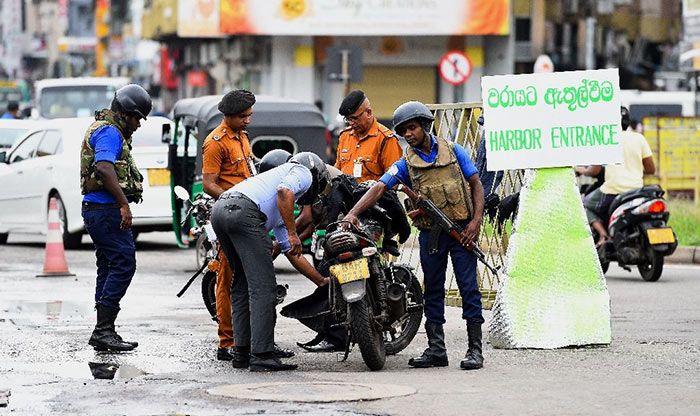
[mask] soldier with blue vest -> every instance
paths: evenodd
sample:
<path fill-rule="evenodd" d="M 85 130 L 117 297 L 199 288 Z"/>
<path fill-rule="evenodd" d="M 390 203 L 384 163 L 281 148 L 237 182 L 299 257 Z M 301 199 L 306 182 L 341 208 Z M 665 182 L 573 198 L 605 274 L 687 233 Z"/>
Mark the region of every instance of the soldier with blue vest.
<path fill-rule="evenodd" d="M 468 348 L 465 358 L 460 363 L 460 368 L 468 370 L 481 368 L 483 364 L 481 326 L 483 322 L 481 296 L 477 283 L 476 268 L 477 257 L 470 251 L 476 244 L 483 214 L 484 192 L 477 171 L 464 148 L 458 144 L 430 134 L 430 127 L 434 117 L 425 105 L 414 100 L 400 105 L 393 114 L 394 131 L 405 138 L 409 146 L 403 155 L 357 203 L 344 219 L 359 225 L 357 216 L 373 205 L 387 189 L 402 183 L 436 204 L 450 218 L 464 229 L 459 243 L 438 228 L 433 228 L 433 220 L 425 215 L 420 215 L 414 219 L 414 225 L 420 230 L 419 239 L 421 264 L 424 274 L 424 298 L 425 328 L 429 346 L 421 356 L 409 360 L 408 364 L 413 367 L 443 367 L 448 365 L 444 328 L 445 286 L 447 261 L 450 256 L 462 299 L 462 318 L 467 322 Z"/>
<path fill-rule="evenodd" d="M 117 90 L 110 108 L 96 112 L 94 121 L 85 134 L 81 148 L 81 188 L 83 196 L 82 213 L 85 227 L 94 243 L 97 262 L 97 271 L 95 295 L 95 306 L 97 313 L 97 322 L 88 343 L 98 351 L 129 351 L 138 346 L 137 342 L 125 342 L 115 330 L 115 321 L 120 310 L 120 302 L 132 280 L 136 267 L 134 238 L 131 230 L 132 216 L 129 203 L 142 201 L 142 177 L 131 154 L 132 135 L 140 126 L 140 119 L 146 119 L 152 108 L 151 98 L 143 88 L 134 84 L 129 84 Z"/>

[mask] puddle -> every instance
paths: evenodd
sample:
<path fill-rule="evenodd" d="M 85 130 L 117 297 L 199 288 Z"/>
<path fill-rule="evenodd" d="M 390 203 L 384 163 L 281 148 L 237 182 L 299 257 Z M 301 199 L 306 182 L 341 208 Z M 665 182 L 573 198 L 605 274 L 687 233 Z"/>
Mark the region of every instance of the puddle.
<path fill-rule="evenodd" d="M 93 314 L 94 305 L 89 302 L 83 302 L 56 300 L 48 301 L 14 300 L 5 300 L 0 302 L 0 313 L 7 313 L 11 321 L 16 324 L 29 323 L 34 323 L 38 321 L 68 321 L 72 319 L 83 319 L 88 315 Z"/>
<path fill-rule="evenodd" d="M 32 371 L 47 373 L 64 378 L 93 379 L 131 379 L 151 374 L 135 366 L 129 364 L 112 362 L 98 362 L 91 361 L 87 362 L 39 363 L 14 365 L 15 370 Z"/>
<path fill-rule="evenodd" d="M 96 379 L 110 379 L 118 378 L 129 379 L 138 377 L 149 374 L 142 370 L 130 365 L 123 365 L 121 366 L 115 363 L 101 363 L 89 362 L 88 364 L 91 374 Z"/>

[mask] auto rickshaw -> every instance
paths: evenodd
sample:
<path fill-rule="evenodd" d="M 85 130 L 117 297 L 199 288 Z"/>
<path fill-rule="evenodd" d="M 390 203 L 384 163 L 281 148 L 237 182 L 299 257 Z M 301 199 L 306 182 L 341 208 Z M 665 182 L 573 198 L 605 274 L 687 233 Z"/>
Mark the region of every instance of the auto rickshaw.
<path fill-rule="evenodd" d="M 322 113 L 314 104 L 300 102 L 283 98 L 259 95 L 254 106 L 250 124 L 247 131 L 254 156 L 258 160 L 271 150 L 279 148 L 286 150 L 293 154 L 303 151 L 309 151 L 321 155 L 325 155 L 327 131 Z M 173 134 L 166 128 L 163 132 L 163 141 L 169 142 L 169 157 L 168 164 L 171 174 L 171 189 L 179 185 L 186 189 L 193 198 L 202 192 L 202 148 L 203 142 L 210 132 L 219 125 L 223 118 L 217 107 L 223 95 L 183 99 L 177 101 L 172 111 L 175 128 Z M 193 224 L 191 220 L 183 222 L 188 208 L 185 202 L 177 198 L 172 194 L 173 227 L 178 245 L 182 247 L 190 247 L 196 244 L 196 239 L 191 237 L 189 231 Z"/>

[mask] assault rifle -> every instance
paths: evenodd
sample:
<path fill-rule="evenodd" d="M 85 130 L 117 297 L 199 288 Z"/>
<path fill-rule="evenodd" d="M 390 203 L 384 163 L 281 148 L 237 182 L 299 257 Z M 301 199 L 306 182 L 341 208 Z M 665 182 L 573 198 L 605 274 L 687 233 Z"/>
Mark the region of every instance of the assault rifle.
<path fill-rule="evenodd" d="M 432 254 L 437 251 L 437 245 L 439 234 L 441 231 L 446 233 L 455 240 L 461 243 L 461 238 L 462 228 L 448 217 L 430 200 L 418 195 L 411 189 L 404 184 L 400 184 L 398 190 L 403 192 L 413 201 L 417 208 L 407 213 L 412 220 L 417 216 L 422 214 L 427 215 L 432 219 L 434 223 L 433 227 L 430 231 L 429 242 L 429 252 Z M 483 264 L 495 275 L 501 266 L 494 267 L 487 262 L 484 252 L 476 244 L 471 250 L 475 255 L 479 261 Z"/>

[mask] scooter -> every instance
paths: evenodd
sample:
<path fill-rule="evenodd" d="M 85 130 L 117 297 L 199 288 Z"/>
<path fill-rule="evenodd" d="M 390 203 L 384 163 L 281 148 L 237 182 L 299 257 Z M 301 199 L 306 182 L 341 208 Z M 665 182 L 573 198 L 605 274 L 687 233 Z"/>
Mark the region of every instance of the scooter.
<path fill-rule="evenodd" d="M 603 272 L 607 272 L 610 262 L 615 261 L 625 270 L 631 271 L 630 265 L 636 265 L 644 281 L 657 281 L 662 273 L 664 262 L 664 257 L 673 253 L 677 246 L 677 239 L 673 230 L 668 224 L 669 213 L 663 196 L 665 192 L 657 185 L 650 185 L 620 194 L 611 203 L 608 213 L 609 218 L 607 227 L 610 238 L 598 248 L 598 254 Z M 598 240 L 598 233 L 591 227 L 594 241 Z"/>

